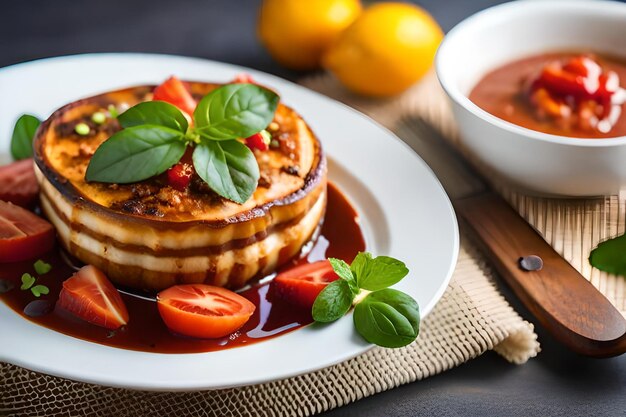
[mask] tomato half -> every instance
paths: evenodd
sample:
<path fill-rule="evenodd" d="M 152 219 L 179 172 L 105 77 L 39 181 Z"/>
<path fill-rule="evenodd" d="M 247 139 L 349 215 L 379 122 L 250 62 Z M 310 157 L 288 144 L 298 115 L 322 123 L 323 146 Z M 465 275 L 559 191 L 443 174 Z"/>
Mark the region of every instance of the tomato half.
<path fill-rule="evenodd" d="M 110 329 L 116 329 L 128 323 L 129 314 L 120 294 L 103 272 L 90 264 L 80 269 L 76 274 L 63 282 L 57 305 L 78 317 L 93 324 Z"/>
<path fill-rule="evenodd" d="M 53 248 L 55 241 L 55 233 L 54 229 L 50 223 L 23 208 L 7 202 L 0 201 L 0 262 L 14 262 L 37 258 Z"/>
<path fill-rule="evenodd" d="M 277 275 L 272 282 L 273 290 L 273 294 L 291 303 L 307 309 L 311 309 L 316 298 L 319 294 L 329 283 L 340 278 L 334 271 L 329 261 L 325 260 L 308 264 L 304 264 L 288 270 Z"/>
<path fill-rule="evenodd" d="M 229 290 L 223 288 L 201 284 L 188 284 L 186 285 L 177 285 L 161 292 L 157 296 L 157 302 L 160 315 L 169 329 L 182 335 L 200 338 L 217 338 L 229 335 L 243 326 L 250 318 L 256 309 L 255 305 L 245 298 Z"/>
<path fill-rule="evenodd" d="M 36 201 L 39 191 L 39 187 L 33 166 L 33 159 L 31 158 L 16 162 L 0 167 L 0 200 L 11 202 L 24 207 L 32 205 Z"/>
<path fill-rule="evenodd" d="M 163 83 L 155 88 L 153 95 L 153 100 L 164 101 L 176 106 L 190 115 L 192 115 L 195 109 L 197 104 L 194 99 L 181 80 L 176 77 L 172 76 Z"/>

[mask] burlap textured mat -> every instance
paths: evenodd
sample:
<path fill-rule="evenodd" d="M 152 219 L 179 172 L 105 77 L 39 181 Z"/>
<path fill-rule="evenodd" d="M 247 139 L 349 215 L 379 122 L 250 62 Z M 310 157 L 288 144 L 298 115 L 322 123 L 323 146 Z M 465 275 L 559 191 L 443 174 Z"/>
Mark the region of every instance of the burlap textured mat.
<path fill-rule="evenodd" d="M 521 364 L 538 353 L 539 346 L 531 324 L 522 320 L 498 292 L 492 281 L 484 260 L 462 240 L 461 254 L 452 281 L 442 299 L 423 322 L 419 339 L 408 347 L 393 350 L 377 348 L 346 362 L 309 374 L 270 383 L 233 389 L 190 393 L 154 393 L 111 388 L 81 383 L 36 373 L 8 364 L 0 364 L 0 415 L 14 416 L 73 415 L 130 416 L 150 415 L 203 416 L 307 416 L 347 404 L 367 396 L 445 371 L 492 349 L 511 362 Z M 337 97 L 337 93 L 343 94 L 331 78 L 321 77 L 304 82 L 310 87 L 356 106 L 392 129 L 403 115 L 414 114 L 429 120 L 445 133 L 454 134 L 453 125 L 434 79 L 430 77 L 419 86 L 397 99 L 383 102 L 358 100 L 348 95 Z M 614 301 L 624 303 L 624 288 L 615 283 L 610 286 Z M 542 205 L 542 219 L 550 212 L 550 205 Z M 399 136 L 411 135 L 410 131 L 402 129 Z M 546 222 L 552 228 L 556 227 L 553 222 Z M 576 231 L 567 236 L 579 236 Z M 557 238 L 552 241 L 558 249 Z"/>

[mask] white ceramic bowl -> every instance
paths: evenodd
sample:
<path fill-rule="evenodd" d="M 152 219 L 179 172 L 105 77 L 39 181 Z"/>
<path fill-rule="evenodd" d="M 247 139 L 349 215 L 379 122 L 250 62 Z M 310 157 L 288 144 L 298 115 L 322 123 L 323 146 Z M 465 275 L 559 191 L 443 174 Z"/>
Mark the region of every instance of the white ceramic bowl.
<path fill-rule="evenodd" d="M 517 185 L 540 194 L 578 196 L 606 195 L 626 190 L 626 136 L 607 139 L 589 139 L 571 138 L 547 134 L 520 127 L 489 114 L 469 100 L 468 95 L 477 82 L 489 71 L 516 59 L 551 51 L 567 51 L 586 50 L 620 56 L 626 58 L 626 4 L 606 1 L 549 1 L 527 0 L 508 3 L 485 10 L 466 19 L 449 32 L 439 49 L 436 59 L 437 74 L 444 89 L 452 100 L 454 114 L 460 129 L 463 148 L 483 164 Z M 620 80 L 623 87 L 626 80 Z"/>

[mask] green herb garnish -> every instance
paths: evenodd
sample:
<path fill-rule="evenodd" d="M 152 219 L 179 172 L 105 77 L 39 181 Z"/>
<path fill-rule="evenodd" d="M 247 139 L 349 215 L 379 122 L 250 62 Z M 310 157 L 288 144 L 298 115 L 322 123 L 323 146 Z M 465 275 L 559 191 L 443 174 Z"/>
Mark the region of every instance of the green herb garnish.
<path fill-rule="evenodd" d="M 355 306 L 354 319 L 356 330 L 369 342 L 380 346 L 393 348 L 405 346 L 414 341 L 419 333 L 420 314 L 417 302 L 405 293 L 394 289 L 387 288 L 371 293 Z"/>
<path fill-rule="evenodd" d="M 248 137 L 265 129 L 272 120 L 280 98 L 274 92 L 254 84 L 229 84 L 216 89 L 204 97 L 198 104 L 193 116 L 194 126 L 190 127 L 184 114 L 173 105 L 160 101 L 143 102 L 132 107 L 117 117 L 123 129 L 113 135 L 97 149 L 90 162 L 85 176 L 86 180 L 110 183 L 130 183 L 144 180 L 162 173 L 179 162 L 188 147 L 193 147 L 193 165 L 199 176 L 219 195 L 240 204 L 248 200 L 256 188 L 260 174 L 258 164 L 251 150 L 237 139 Z"/>
<path fill-rule="evenodd" d="M 203 98 L 198 104 L 193 116 L 197 132 L 204 138 L 211 140 L 228 140 L 238 138 L 246 138 L 266 128 L 272 121 L 279 99 L 275 93 L 269 90 L 253 84 L 228 84 L 214 90 Z"/>
<path fill-rule="evenodd" d="M 31 288 L 31 290 L 32 294 L 36 297 L 40 297 L 41 295 L 45 295 L 49 294 L 49 289 L 47 286 L 41 285 L 36 285 Z"/>
<path fill-rule="evenodd" d="M 607 240 L 601 243 L 590 253 L 589 260 L 591 265 L 600 270 L 613 274 L 626 276 L 626 234 Z"/>
<path fill-rule="evenodd" d="M 203 141 L 196 146 L 193 155 L 193 163 L 197 173 L 216 193 L 238 203 L 244 203 L 253 193 L 256 188 L 260 174 L 258 165 L 253 153 L 245 144 L 235 140 L 227 141 Z"/>
<path fill-rule="evenodd" d="M 32 276 L 32 275 L 28 273 L 24 273 L 21 278 L 22 285 L 21 285 L 20 289 L 23 290 L 27 290 L 31 288 L 34 284 L 36 280 L 36 278 Z"/>
<path fill-rule="evenodd" d="M 44 275 L 48 273 L 52 268 L 52 266 L 48 263 L 47 263 L 42 260 L 37 260 L 33 265 L 34 268 L 37 274 L 42 275 Z"/>
<path fill-rule="evenodd" d="M 33 139 L 36 132 L 41 123 L 37 117 L 28 114 L 24 114 L 17 120 L 12 134 L 11 147 L 11 151 L 12 157 L 16 160 L 20 160 L 29 158 L 33 156 Z"/>
<path fill-rule="evenodd" d="M 339 279 L 327 285 L 323 292 L 319 294 L 314 303 L 312 309 L 312 314 L 315 321 L 326 323 L 335 321 L 344 316 L 349 310 L 352 305 L 354 294 L 351 290 L 347 281 L 343 279 Z"/>
<path fill-rule="evenodd" d="M 93 122 L 100 125 L 105 123 L 106 121 L 106 115 L 102 112 L 96 112 L 92 114 L 91 119 Z"/>
<path fill-rule="evenodd" d="M 107 108 L 109 115 L 111 118 L 116 119 L 119 115 L 119 113 L 116 107 L 112 104 L 107 107 Z"/>
<path fill-rule="evenodd" d="M 89 181 L 96 181 L 110 183 L 131 183 L 147 179 L 163 172 L 178 162 L 185 152 L 186 144 L 182 141 L 183 133 L 163 126 L 153 125 L 143 125 L 130 127 L 122 130 L 112 136 L 99 147 L 89 163 L 85 177 Z"/>
<path fill-rule="evenodd" d="M 121 126 L 125 128 L 146 125 L 153 125 L 170 128 L 180 133 L 181 137 L 188 131 L 188 121 L 181 111 L 175 106 L 166 102 L 160 101 L 149 101 L 140 103 L 130 108 L 117 117 Z"/>
<path fill-rule="evenodd" d="M 90 132 L 90 127 L 85 123 L 79 123 L 75 126 L 74 130 L 78 135 L 85 136 L 89 134 Z"/>
<path fill-rule="evenodd" d="M 350 265 L 341 260 L 330 258 L 331 265 L 340 279 L 327 285 L 314 302 L 312 310 L 313 319 L 318 322 L 332 322 L 344 316 L 353 304 L 355 304 L 353 319 L 357 332 L 369 342 L 380 346 L 393 348 L 405 346 L 415 340 L 419 332 L 420 315 L 418 303 L 407 294 L 388 287 L 397 283 L 407 275 L 408 271 L 404 263 L 391 257 L 381 256 L 375 258 L 369 253 L 359 253 Z"/>
<path fill-rule="evenodd" d="M 22 283 L 20 287 L 21 290 L 30 290 L 35 297 L 39 297 L 43 295 L 49 294 L 49 287 L 40 284 L 36 285 L 37 278 L 32 275 L 28 273 L 24 273 L 21 278 Z M 51 265 L 41 260 L 37 260 L 33 265 L 34 268 L 38 275 L 43 275 L 47 273 L 52 269 Z"/>

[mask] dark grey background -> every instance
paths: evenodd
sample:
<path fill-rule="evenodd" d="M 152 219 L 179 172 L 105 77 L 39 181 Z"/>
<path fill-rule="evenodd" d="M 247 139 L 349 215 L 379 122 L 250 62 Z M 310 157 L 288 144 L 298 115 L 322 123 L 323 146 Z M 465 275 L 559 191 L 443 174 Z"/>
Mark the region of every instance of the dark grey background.
<path fill-rule="evenodd" d="M 200 57 L 243 65 L 294 79 L 301 75 L 281 68 L 273 62 L 256 40 L 255 21 L 260 0 L 183 0 L 171 1 L 149 0 L 102 0 L 98 1 L 46 0 L 3 0 L 0 12 L 0 67 L 43 57 L 89 52 L 107 52 L 122 51 L 167 53 Z M 616 358 L 599 360 L 581 357 L 562 348 L 542 328 L 536 325 L 543 351 L 538 357 L 521 366 L 510 365 L 494 353 L 490 353 L 446 373 L 362 400 L 354 404 L 329 412 L 327 416 L 439 416 L 626 416 L 626 355 Z M 430 11 L 446 31 L 468 15 L 499 2 L 486 0 L 430 0 L 417 2 Z M 537 323 L 507 289 L 503 288 L 508 299 L 527 320 Z"/>

